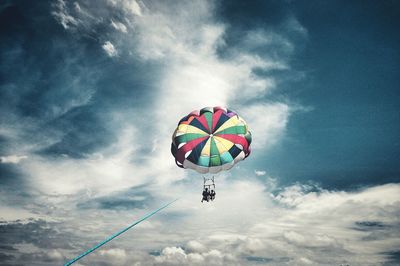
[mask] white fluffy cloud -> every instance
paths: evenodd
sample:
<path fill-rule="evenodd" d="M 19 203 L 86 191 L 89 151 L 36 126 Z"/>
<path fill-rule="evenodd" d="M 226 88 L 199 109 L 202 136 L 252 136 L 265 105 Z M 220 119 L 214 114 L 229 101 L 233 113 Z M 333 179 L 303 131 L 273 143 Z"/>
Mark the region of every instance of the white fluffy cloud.
<path fill-rule="evenodd" d="M 111 20 L 111 26 L 117 30 L 124 33 L 127 33 L 127 27 L 125 26 L 126 25 L 120 22 Z"/>
<path fill-rule="evenodd" d="M 123 264 L 125 261 L 127 257 L 126 251 L 123 249 L 115 248 L 111 248 L 113 249 L 104 249 L 99 251 L 99 255 L 102 256 L 106 257 L 106 260 L 110 260 L 115 262 L 117 264 Z"/>
<path fill-rule="evenodd" d="M 20 161 L 28 158 L 28 156 L 22 155 L 11 155 L 7 156 L 1 156 L 0 159 L 0 163 L 5 163 L 18 164 Z"/>
<path fill-rule="evenodd" d="M 119 132 L 119 137 L 113 145 L 102 150 L 98 153 L 90 154 L 84 159 L 71 158 L 67 156 L 55 159 L 43 158 L 39 156 L 32 156 L 31 159 L 24 164 L 24 171 L 28 174 L 32 176 L 32 186 L 46 194 L 61 195 L 75 195 L 80 198 L 84 195 L 90 197 L 103 195 L 128 188 L 134 186 L 139 186 L 148 181 L 148 175 L 152 170 L 145 167 L 140 167 L 130 162 L 133 155 L 140 146 L 133 136 L 138 133 L 136 128 L 131 126 L 125 128 Z M 110 122 L 110 126 L 115 125 Z"/>
<path fill-rule="evenodd" d="M 201 253 L 195 253 L 187 252 L 180 247 L 166 247 L 161 252 L 160 256 L 155 257 L 155 264 L 166 265 L 228 265 L 235 265 L 237 264 L 234 259 L 234 257 L 229 254 L 224 254 L 219 251 L 214 249 L 207 252 Z"/>
<path fill-rule="evenodd" d="M 253 136 L 253 140 L 252 145 L 253 149 L 260 149 L 267 148 L 276 143 L 283 135 L 285 131 L 290 113 L 290 108 L 287 104 L 281 103 L 276 103 L 272 104 L 257 104 L 248 106 L 239 111 L 249 124 Z"/>
<path fill-rule="evenodd" d="M 262 176 L 266 175 L 266 171 L 260 170 L 255 170 L 255 174 L 258 176 Z"/>
<path fill-rule="evenodd" d="M 102 46 L 102 47 L 104 50 L 108 55 L 108 56 L 113 57 L 117 55 L 118 54 L 116 49 L 112 43 L 110 41 L 106 41 Z"/>
<path fill-rule="evenodd" d="M 143 15 L 142 14 L 142 10 L 138 2 L 134 0 L 108 0 L 108 2 L 112 5 L 110 6 L 118 7 L 122 8 L 124 10 L 129 14 L 139 16 Z"/>

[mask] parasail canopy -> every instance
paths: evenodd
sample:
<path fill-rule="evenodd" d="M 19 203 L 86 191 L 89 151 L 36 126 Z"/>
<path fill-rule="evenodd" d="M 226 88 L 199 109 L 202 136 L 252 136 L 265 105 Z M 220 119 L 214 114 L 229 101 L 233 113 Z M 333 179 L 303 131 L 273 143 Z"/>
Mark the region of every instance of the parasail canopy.
<path fill-rule="evenodd" d="M 251 134 L 245 121 L 233 111 L 222 107 L 208 107 L 194 111 L 180 120 L 176 129 L 172 137 L 171 151 L 175 159 L 176 164 L 180 167 L 194 170 L 200 173 L 215 173 L 232 168 L 238 162 L 246 158 L 250 154 Z"/>

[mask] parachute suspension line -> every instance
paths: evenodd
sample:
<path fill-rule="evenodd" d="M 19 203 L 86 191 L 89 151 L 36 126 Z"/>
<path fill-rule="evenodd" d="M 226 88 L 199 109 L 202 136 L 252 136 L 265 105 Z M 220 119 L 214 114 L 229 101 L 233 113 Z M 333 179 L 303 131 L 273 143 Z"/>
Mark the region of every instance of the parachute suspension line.
<path fill-rule="evenodd" d="M 158 212 L 166 208 L 170 205 L 180 199 L 178 198 L 148 214 L 139 220 L 133 223 L 124 229 L 111 236 L 95 246 L 75 258 L 64 264 L 64 266 L 68 266 L 72 264 L 104 245 L 112 240 L 130 229 L 145 220 L 149 218 Z"/>
<path fill-rule="evenodd" d="M 211 178 L 206 178 L 204 175 L 203 178 L 203 189 L 207 188 L 209 189 L 213 188 L 215 191 L 215 183 L 214 178 L 216 177 L 212 176 Z M 206 182 L 209 181 L 211 182 Z"/>

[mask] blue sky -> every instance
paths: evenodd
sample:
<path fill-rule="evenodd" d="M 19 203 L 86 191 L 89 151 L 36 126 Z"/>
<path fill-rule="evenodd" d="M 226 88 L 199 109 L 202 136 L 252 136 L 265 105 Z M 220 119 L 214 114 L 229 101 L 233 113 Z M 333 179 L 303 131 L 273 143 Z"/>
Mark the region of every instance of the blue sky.
<path fill-rule="evenodd" d="M 370 1 L 250 1 L 138 1 L 130 0 L 58 1 L 3 1 L 0 6 L 0 238 L 6 240 L 0 247 L 0 265 L 48 265 L 61 264 L 153 209 L 178 196 L 183 197 L 176 204 L 81 261 L 81 265 L 341 265 L 395 265 L 399 263 L 399 175 L 400 139 L 399 49 L 400 39 L 398 33 L 400 6 L 393 1 L 378 2 Z M 180 118 L 195 109 L 218 105 L 226 106 L 238 112 L 248 123 L 253 134 L 252 155 L 232 169 L 217 176 L 217 200 L 211 204 L 200 204 L 202 178 L 196 173 L 177 168 L 169 151 L 172 132 Z"/>

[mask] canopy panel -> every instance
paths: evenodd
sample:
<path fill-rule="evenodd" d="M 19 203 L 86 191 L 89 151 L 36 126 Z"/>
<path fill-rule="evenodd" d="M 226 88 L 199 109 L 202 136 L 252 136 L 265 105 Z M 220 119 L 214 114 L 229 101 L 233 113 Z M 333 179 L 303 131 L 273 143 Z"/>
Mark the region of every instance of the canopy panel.
<path fill-rule="evenodd" d="M 171 151 L 178 166 L 184 168 L 193 169 L 200 173 L 216 173 L 222 170 L 228 170 L 236 163 L 246 158 L 250 154 L 251 134 L 245 121 L 233 111 L 222 107 L 206 107 L 198 111 L 194 111 L 180 120 L 172 138 Z"/>

